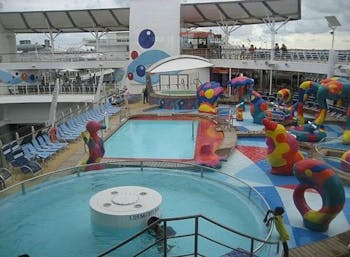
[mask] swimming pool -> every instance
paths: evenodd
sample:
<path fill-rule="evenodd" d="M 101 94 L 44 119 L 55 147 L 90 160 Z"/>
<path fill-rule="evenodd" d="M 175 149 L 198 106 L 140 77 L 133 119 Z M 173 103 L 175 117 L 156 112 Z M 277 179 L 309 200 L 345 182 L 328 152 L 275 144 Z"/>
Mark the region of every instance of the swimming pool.
<path fill-rule="evenodd" d="M 146 114 L 142 115 L 135 115 L 131 117 L 112 135 L 106 140 L 105 145 L 106 152 L 103 159 L 105 162 L 114 161 L 117 159 L 145 159 L 190 162 L 215 168 L 220 168 L 222 159 L 224 161 L 226 157 L 223 152 L 218 151 L 224 139 L 224 134 L 222 128 L 218 128 L 217 122 L 210 118 L 195 114 L 166 114 L 162 115 L 156 114 Z"/>
<path fill-rule="evenodd" d="M 194 155 L 198 124 L 198 120 L 128 120 L 125 124 L 114 133 L 105 143 L 105 158 L 141 158 L 164 159 L 193 159 Z"/>
<path fill-rule="evenodd" d="M 244 233 L 261 238 L 265 238 L 268 232 L 261 220 L 265 210 L 263 206 L 247 199 L 247 187 L 242 184 L 236 187 L 228 186 L 234 179 L 218 173 L 211 172 L 203 174 L 176 169 L 152 168 L 139 168 L 125 167 L 123 168 L 109 168 L 101 171 L 82 173 L 78 176 L 72 175 L 46 182 L 26 190 L 26 194 L 17 193 L 0 201 L 0 214 L 1 218 L 0 235 L 0 257 L 15 256 L 25 253 L 38 257 L 57 256 L 93 256 L 130 236 L 135 230 L 106 231 L 97 229 L 91 225 L 89 207 L 89 198 L 96 193 L 110 187 L 133 185 L 148 187 L 158 191 L 163 196 L 162 217 L 171 217 L 201 214 Z M 172 254 L 181 253 L 189 248 L 193 248 L 193 239 L 186 241 L 179 239 L 172 250 Z M 202 251 L 211 256 L 219 256 L 227 252 L 227 249 L 216 248 L 210 247 L 210 244 L 201 244 Z M 211 236 L 232 245 L 232 236 L 214 229 L 209 229 Z M 191 227 L 183 224 L 173 223 L 173 228 L 179 233 L 188 233 Z M 237 246 L 249 249 L 250 241 L 241 241 L 237 237 Z M 137 242 L 138 248 L 144 242 L 148 242 L 151 238 L 142 238 Z M 128 249 L 118 255 L 128 257 Z M 209 225 L 203 224 L 203 231 L 207 230 Z M 143 256 L 157 256 L 154 252 Z"/>

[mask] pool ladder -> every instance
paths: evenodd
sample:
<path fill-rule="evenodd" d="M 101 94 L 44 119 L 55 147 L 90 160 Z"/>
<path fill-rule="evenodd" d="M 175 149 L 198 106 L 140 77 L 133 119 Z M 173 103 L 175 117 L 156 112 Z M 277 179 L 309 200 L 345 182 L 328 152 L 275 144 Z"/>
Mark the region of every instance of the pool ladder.
<path fill-rule="evenodd" d="M 187 216 L 161 219 L 149 225 L 140 231 L 124 241 L 97 255 L 97 257 L 101 257 L 106 256 L 113 252 L 117 257 L 119 251 L 124 247 L 132 243 L 144 234 L 149 234 L 150 228 L 157 224 L 162 224 L 163 229 L 163 237 L 155 239 L 153 243 L 146 245 L 140 250 L 135 247 L 128 246 L 135 251 L 135 253 L 127 252 L 129 257 L 143 256 L 142 254 L 153 248 L 161 245 L 163 249 L 159 256 L 170 257 L 171 252 L 167 251 L 168 242 L 170 242 L 175 238 L 184 238 L 188 237 L 193 243 L 193 252 L 187 253 L 182 253 L 181 256 L 207 256 L 200 253 L 199 244 L 199 239 L 205 239 L 219 247 L 223 247 L 228 249 L 229 253 L 234 252 L 239 252 L 241 256 L 246 256 L 257 257 L 259 253 L 266 255 L 266 251 L 268 251 L 270 256 L 276 256 L 279 252 L 279 241 L 270 241 L 272 226 L 266 238 L 267 239 L 260 239 L 235 230 L 219 223 L 203 215 L 193 215 Z M 240 248 L 241 246 L 231 246 L 226 243 L 217 241 L 217 240 L 204 232 L 203 228 L 200 233 L 199 224 L 205 222 L 215 226 L 215 229 L 221 229 L 232 234 L 233 239 L 238 236 L 244 240 L 250 241 L 250 249 L 248 250 Z M 167 226 L 171 222 L 184 222 L 185 220 L 188 226 L 188 220 L 192 220 L 194 224 L 194 232 L 186 234 L 176 234 L 167 233 L 167 229 L 173 231 L 173 227 Z M 276 253 L 271 253 L 273 245 L 276 249 Z"/>

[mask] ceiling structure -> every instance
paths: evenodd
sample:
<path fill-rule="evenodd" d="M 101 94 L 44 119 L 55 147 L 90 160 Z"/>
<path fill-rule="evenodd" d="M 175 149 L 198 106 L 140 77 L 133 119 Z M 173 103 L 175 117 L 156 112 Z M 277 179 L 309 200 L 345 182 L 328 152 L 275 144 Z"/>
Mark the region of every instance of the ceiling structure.
<path fill-rule="evenodd" d="M 301 19 L 301 0 L 252 0 L 241 1 L 213 1 L 209 3 L 189 3 L 181 5 L 181 16 L 183 27 L 187 28 L 194 27 L 211 27 L 218 26 L 218 23 L 228 25 L 241 25 L 260 24 L 265 22 L 265 20 L 273 20 L 276 22 L 283 22 L 287 20 L 296 20 Z"/>
<path fill-rule="evenodd" d="M 105 32 L 114 31 L 124 31 L 129 30 L 129 16 L 130 12 L 129 8 L 116 8 L 114 9 L 103 9 L 81 10 L 49 11 L 16 12 L 0 13 L 0 23 L 5 30 L 17 33 L 37 33 L 58 32 L 62 33 L 85 32 L 101 31 Z"/>
<path fill-rule="evenodd" d="M 296 20 L 301 18 L 301 0 L 241 0 L 201 2 L 191 2 L 189 0 L 181 2 L 181 24 L 183 28 L 208 27 L 215 27 L 224 24 L 229 26 L 238 25 L 261 24 L 268 20 L 276 22 L 283 22 L 287 20 Z M 17 33 L 46 33 L 51 32 L 62 33 L 85 32 L 102 31 L 100 32 L 119 31 L 125 31 L 129 30 L 129 26 L 130 8 L 113 8 L 111 9 L 71 10 L 45 11 L 15 12 L 0 12 L 0 25 L 7 31 Z"/>

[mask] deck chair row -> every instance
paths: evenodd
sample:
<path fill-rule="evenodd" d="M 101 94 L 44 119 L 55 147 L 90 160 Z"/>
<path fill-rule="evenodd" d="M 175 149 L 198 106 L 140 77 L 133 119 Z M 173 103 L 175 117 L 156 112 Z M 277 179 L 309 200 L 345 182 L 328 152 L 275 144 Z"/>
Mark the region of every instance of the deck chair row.
<path fill-rule="evenodd" d="M 1 185 L 4 189 L 5 183 L 7 179 L 12 178 L 13 172 L 11 171 L 18 169 L 24 174 L 30 174 L 34 175 L 42 171 L 42 167 L 37 161 L 31 160 L 25 156 L 24 152 L 20 145 L 16 141 L 12 141 L 12 142 L 1 147 L 2 152 L 8 165 L 8 168 L 3 167 L 0 172 L 1 180 Z"/>
<path fill-rule="evenodd" d="M 52 141 L 47 133 L 45 133 L 41 135 L 34 138 L 28 143 L 22 144 L 21 146 L 27 158 L 38 161 L 44 161 L 51 158 L 57 153 L 60 151 L 65 149 L 68 145 L 68 143 L 64 142 L 56 142 Z"/>
<path fill-rule="evenodd" d="M 62 141 L 71 142 L 77 140 L 80 136 L 82 132 L 86 130 L 86 125 L 88 121 L 93 120 L 100 122 L 104 120 L 106 116 L 109 117 L 119 112 L 120 108 L 112 105 L 109 103 L 105 103 L 78 115 L 68 120 L 62 124 L 57 127 L 57 138 Z"/>

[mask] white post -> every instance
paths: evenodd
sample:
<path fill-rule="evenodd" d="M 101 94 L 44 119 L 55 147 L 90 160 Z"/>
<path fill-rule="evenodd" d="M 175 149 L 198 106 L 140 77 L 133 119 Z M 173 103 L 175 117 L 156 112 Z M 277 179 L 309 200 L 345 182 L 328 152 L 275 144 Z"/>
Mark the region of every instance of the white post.
<path fill-rule="evenodd" d="M 104 115 L 104 119 L 105 127 L 106 127 L 105 131 L 107 131 L 109 127 L 109 119 L 107 111 L 105 111 Z"/>
<path fill-rule="evenodd" d="M 59 90 L 60 84 L 59 79 L 57 76 L 55 83 L 55 87 L 53 92 L 51 105 L 50 107 L 49 120 L 49 124 L 52 128 L 53 127 L 55 126 L 56 114 L 57 104 L 58 100 Z"/>
<path fill-rule="evenodd" d="M 280 26 L 276 28 L 275 25 L 275 21 L 274 17 L 266 17 L 264 20 L 264 22 L 268 27 L 270 29 L 271 35 L 271 44 L 270 59 L 271 63 L 274 59 L 275 55 L 274 49 L 275 41 L 275 37 L 277 33 L 278 30 L 289 21 L 290 18 L 288 17 Z M 269 93 L 271 96 L 272 92 L 272 68 L 270 68 L 270 78 Z"/>

